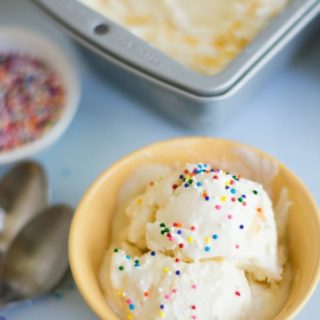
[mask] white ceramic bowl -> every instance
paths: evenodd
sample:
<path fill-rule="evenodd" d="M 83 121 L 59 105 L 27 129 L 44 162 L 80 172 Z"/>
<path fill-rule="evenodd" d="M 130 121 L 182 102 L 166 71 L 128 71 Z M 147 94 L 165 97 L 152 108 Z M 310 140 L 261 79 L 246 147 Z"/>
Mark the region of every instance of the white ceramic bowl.
<path fill-rule="evenodd" d="M 0 28 L 0 52 L 16 52 L 29 55 L 45 61 L 49 65 L 56 71 L 66 91 L 66 102 L 60 118 L 43 136 L 29 143 L 8 151 L 0 152 L 0 164 L 8 163 L 20 160 L 28 157 L 46 148 L 58 139 L 64 132 L 72 121 L 77 109 L 80 97 L 80 83 L 74 64 L 74 58 L 72 52 L 65 52 L 60 49 L 59 45 L 45 38 L 45 35 L 41 35 L 34 32 L 19 28 Z"/>

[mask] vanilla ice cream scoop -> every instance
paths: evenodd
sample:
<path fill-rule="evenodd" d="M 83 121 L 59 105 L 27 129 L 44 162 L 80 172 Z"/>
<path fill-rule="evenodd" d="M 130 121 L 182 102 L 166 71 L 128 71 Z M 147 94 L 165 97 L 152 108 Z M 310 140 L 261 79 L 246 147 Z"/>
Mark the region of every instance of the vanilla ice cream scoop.
<path fill-rule="evenodd" d="M 278 262 L 277 251 L 277 234 L 272 205 L 269 197 L 261 185 L 224 171 L 212 169 L 208 165 L 198 164 L 188 164 L 184 168 L 175 171 L 155 182 L 142 194 L 133 200 L 127 210 L 130 220 L 128 232 L 128 240 L 142 249 L 147 249 L 178 257 L 188 262 L 204 261 L 211 259 L 227 259 L 234 260 L 237 266 L 253 273 L 257 279 L 281 279 L 281 270 Z"/>
<path fill-rule="evenodd" d="M 226 261 L 222 262 L 209 261 L 205 262 L 185 263 L 176 258 L 169 257 L 152 251 L 139 258 L 131 257 L 121 250 L 114 249 L 111 265 L 111 278 L 116 298 L 122 311 L 122 319 L 168 319 L 172 320 L 179 319 L 218 319 L 229 320 L 246 319 L 251 305 L 251 295 L 249 286 L 243 271 L 237 268 L 231 263 Z"/>
<path fill-rule="evenodd" d="M 143 187 L 139 185 L 140 181 L 136 176 L 137 191 L 133 192 L 131 179 L 128 197 L 122 201 L 114 221 L 111 247 L 106 254 L 100 273 L 101 284 L 105 291 L 109 304 L 122 319 L 137 320 L 165 319 L 176 320 L 180 319 L 203 320 L 267 320 L 272 319 L 288 295 L 290 284 L 290 268 L 283 273 L 286 255 L 282 241 L 286 217 L 280 224 L 280 220 L 288 210 L 289 202 L 284 193 L 280 196 L 283 210 L 277 210 L 278 232 L 271 200 L 261 185 L 232 173 L 213 168 L 207 164 L 200 163 L 169 167 L 165 170 L 156 170 L 152 177 L 145 171 Z"/>

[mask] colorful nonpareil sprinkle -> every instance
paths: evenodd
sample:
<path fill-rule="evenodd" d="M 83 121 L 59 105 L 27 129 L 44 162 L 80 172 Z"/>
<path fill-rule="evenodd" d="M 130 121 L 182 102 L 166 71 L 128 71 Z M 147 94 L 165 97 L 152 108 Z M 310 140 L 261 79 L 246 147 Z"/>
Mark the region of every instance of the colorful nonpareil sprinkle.
<path fill-rule="evenodd" d="M 167 273 L 171 270 L 167 267 L 164 267 L 163 270 L 164 273 Z"/>
<path fill-rule="evenodd" d="M 140 261 L 136 259 L 134 262 L 134 267 L 139 267 L 140 265 Z"/>
<path fill-rule="evenodd" d="M 192 238 L 194 237 L 188 237 L 187 239 L 188 243 L 192 243 L 194 239 Z"/>
<path fill-rule="evenodd" d="M 41 60 L 30 56 L 14 53 L 0 53 L 0 152 L 6 151 L 17 148 L 40 138 L 58 121 L 64 109 L 66 92 L 61 80 L 53 69 L 48 64 Z"/>
<path fill-rule="evenodd" d="M 205 237 L 204 240 L 205 243 L 207 244 L 211 242 L 211 241 L 210 237 Z"/>

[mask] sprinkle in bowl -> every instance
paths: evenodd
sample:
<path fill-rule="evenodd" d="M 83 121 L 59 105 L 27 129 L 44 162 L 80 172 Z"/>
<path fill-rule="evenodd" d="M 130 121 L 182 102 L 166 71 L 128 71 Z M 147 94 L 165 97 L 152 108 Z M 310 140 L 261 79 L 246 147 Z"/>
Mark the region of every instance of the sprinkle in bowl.
<path fill-rule="evenodd" d="M 31 156 L 49 146 L 61 136 L 70 124 L 76 112 L 80 97 L 80 85 L 74 64 L 74 58 L 71 51 L 65 53 L 58 44 L 33 31 L 10 27 L 0 29 L 0 77 L 1 81 L 0 90 L 0 164 L 14 162 Z"/>

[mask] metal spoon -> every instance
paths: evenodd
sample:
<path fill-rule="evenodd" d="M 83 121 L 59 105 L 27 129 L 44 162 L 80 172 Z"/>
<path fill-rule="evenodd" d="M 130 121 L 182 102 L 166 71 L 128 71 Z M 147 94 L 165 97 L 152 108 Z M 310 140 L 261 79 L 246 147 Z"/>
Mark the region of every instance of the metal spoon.
<path fill-rule="evenodd" d="M 11 242 L 24 225 L 32 218 L 46 207 L 48 206 L 48 191 L 46 174 L 41 166 L 34 162 L 22 162 L 11 169 L 0 181 L 0 202 L 1 214 L 4 226 L 2 231 L 0 234 L 0 266 L 2 258 Z"/>
<path fill-rule="evenodd" d="M 5 257 L 1 278 L 0 303 L 0 307 L 26 300 L 30 300 L 42 295 L 52 290 L 61 280 L 65 274 L 68 268 L 68 260 L 67 239 L 73 211 L 70 207 L 63 205 L 59 205 L 47 209 L 32 219 L 19 233 L 10 246 Z"/>

